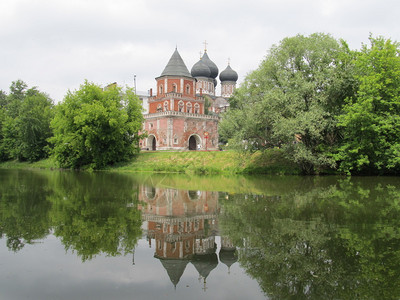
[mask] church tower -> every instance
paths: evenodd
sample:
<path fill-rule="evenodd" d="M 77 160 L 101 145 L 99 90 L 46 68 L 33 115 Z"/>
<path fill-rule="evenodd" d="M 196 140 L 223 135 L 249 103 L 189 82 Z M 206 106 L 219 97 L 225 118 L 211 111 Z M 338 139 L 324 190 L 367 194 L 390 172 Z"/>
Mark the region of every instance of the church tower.
<path fill-rule="evenodd" d="M 144 129 L 148 134 L 148 138 L 143 141 L 142 148 L 150 150 L 218 150 L 218 126 L 219 116 L 205 115 L 205 98 L 196 93 L 196 80 L 188 70 L 177 49 L 176 48 L 169 61 L 159 77 L 155 78 L 157 83 L 156 93 L 155 97 L 151 94 L 148 100 L 149 113 L 144 115 L 145 122 Z M 217 76 L 219 70 L 215 67 L 212 74 L 209 65 L 203 66 L 204 70 L 210 72 L 210 76 Z M 208 75 L 208 73 L 201 73 L 201 75 Z M 202 67 L 200 63 L 199 70 Z"/>
<path fill-rule="evenodd" d="M 231 97 L 236 88 L 236 83 L 238 79 L 238 75 L 236 71 L 235 71 L 230 67 L 230 63 L 228 63 L 228 65 L 225 70 L 221 72 L 219 78 L 221 82 L 221 96 L 225 98 L 227 98 Z"/>

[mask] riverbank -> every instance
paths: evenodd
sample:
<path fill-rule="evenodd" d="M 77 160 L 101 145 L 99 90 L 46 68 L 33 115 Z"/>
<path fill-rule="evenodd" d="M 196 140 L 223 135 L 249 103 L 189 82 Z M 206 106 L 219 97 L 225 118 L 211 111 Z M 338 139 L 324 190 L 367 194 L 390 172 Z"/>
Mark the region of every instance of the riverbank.
<path fill-rule="evenodd" d="M 272 174 L 291 175 L 300 174 L 300 169 L 295 165 L 286 159 L 283 154 L 279 149 L 271 149 L 263 152 L 247 153 L 241 153 L 233 151 L 196 151 L 174 152 L 158 151 L 160 152 L 142 152 L 130 161 L 113 165 L 106 168 L 105 171 L 122 172 L 145 172 L 168 173 L 205 174 Z M 11 161 L 0 163 L 0 168 L 29 169 L 58 169 L 56 162 L 51 159 L 47 159 L 41 161 L 32 163 Z"/>

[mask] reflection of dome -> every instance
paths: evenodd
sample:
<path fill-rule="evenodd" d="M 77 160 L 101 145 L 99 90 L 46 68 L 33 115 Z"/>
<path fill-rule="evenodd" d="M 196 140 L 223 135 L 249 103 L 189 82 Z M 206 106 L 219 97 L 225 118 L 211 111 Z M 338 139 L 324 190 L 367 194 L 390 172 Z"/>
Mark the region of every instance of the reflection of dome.
<path fill-rule="evenodd" d="M 215 78 L 217 77 L 219 72 L 218 68 L 215 63 L 210 60 L 207 54 L 207 52 L 205 52 L 201 60 L 208 66 L 211 72 L 210 76 L 211 78 Z"/>
<path fill-rule="evenodd" d="M 210 253 L 212 254 L 200 255 L 195 255 L 191 261 L 200 275 L 204 278 L 208 278 L 207 277 L 210 273 L 218 264 L 218 258 L 216 253 Z"/>
<path fill-rule="evenodd" d="M 230 66 L 229 64 L 226 69 L 220 73 L 219 78 L 221 82 L 227 81 L 231 81 L 235 82 L 238 80 L 238 76 L 237 72 L 233 70 Z"/>
<path fill-rule="evenodd" d="M 230 266 L 234 264 L 238 259 L 236 249 L 224 250 L 226 249 L 221 249 L 219 253 L 219 258 L 221 262 L 228 266 L 228 270 L 230 267 Z"/>
<path fill-rule="evenodd" d="M 210 77 L 211 71 L 209 67 L 204 63 L 202 59 L 201 59 L 195 64 L 194 64 L 191 70 L 191 75 L 194 77 Z"/>
<path fill-rule="evenodd" d="M 174 286 L 176 287 L 180 280 L 180 279 L 184 272 L 187 264 L 188 264 L 188 261 L 186 260 L 163 259 L 162 259 L 160 259 L 161 262 L 163 266 L 167 272 L 170 279 Z"/>

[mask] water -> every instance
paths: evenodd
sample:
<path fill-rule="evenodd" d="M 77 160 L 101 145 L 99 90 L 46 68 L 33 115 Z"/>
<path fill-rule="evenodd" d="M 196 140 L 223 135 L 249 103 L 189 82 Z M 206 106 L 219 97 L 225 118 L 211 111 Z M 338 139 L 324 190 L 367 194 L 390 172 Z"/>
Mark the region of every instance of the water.
<path fill-rule="evenodd" d="M 124 174 L 6 170 L 0 170 L 0 299 L 242 299 L 400 299 L 400 179 L 391 177 L 340 178 L 336 177 L 192 177 L 185 175 Z"/>

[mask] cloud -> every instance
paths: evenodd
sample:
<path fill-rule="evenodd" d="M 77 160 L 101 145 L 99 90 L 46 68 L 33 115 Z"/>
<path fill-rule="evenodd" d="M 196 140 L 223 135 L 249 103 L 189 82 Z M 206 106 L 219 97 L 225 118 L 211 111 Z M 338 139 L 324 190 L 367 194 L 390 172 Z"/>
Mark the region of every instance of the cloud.
<path fill-rule="evenodd" d="M 261 62 L 270 47 L 286 37 L 301 33 L 306 35 L 316 32 L 324 32 L 346 40 L 352 48 L 360 48 L 362 42 L 367 42 L 369 34 L 380 35 L 396 40 L 400 40 L 400 27 L 397 15 L 400 5 L 397 1 L 357 0 L 350 1 L 316 0 L 297 1 L 293 0 L 248 0 L 244 2 L 236 0 L 206 0 L 199 2 L 191 0 L 69 0 L 2 0 L 0 4 L 0 68 L 0 89 L 7 90 L 13 80 L 22 79 L 30 86 L 37 86 L 58 101 L 62 99 L 68 89 L 77 89 L 84 79 L 104 85 L 115 81 L 132 85 L 134 73 L 137 77 L 138 90 L 146 91 L 155 85 L 155 77 L 159 76 L 177 46 L 189 70 L 199 60 L 199 52 L 204 50 L 203 40 L 208 40 L 208 54 L 221 70 L 225 69 L 229 57 L 232 67 L 239 73 L 239 82 Z"/>

